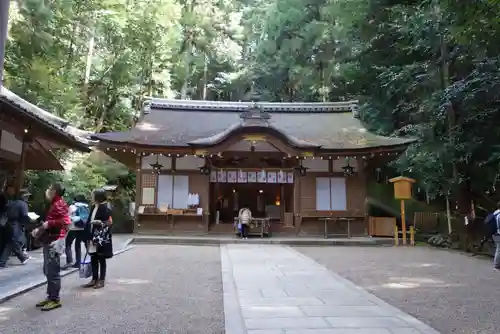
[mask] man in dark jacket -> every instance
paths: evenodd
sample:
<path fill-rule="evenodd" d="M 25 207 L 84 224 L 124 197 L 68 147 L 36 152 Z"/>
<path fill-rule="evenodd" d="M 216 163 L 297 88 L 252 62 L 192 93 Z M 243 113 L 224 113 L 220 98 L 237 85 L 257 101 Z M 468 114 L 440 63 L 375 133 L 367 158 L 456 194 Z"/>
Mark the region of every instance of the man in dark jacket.
<path fill-rule="evenodd" d="M 17 198 L 12 199 L 8 202 L 6 210 L 7 222 L 5 227 L 10 237 L 8 237 L 7 242 L 0 256 L 0 268 L 6 267 L 6 264 L 11 253 L 13 253 L 23 265 L 31 258 L 23 252 L 23 247 L 25 239 L 24 230 L 25 224 L 29 221 L 28 214 L 28 207 L 26 200 L 30 194 L 26 190 L 22 190 Z"/>
<path fill-rule="evenodd" d="M 0 193 L 0 253 L 1 255 L 10 237 L 10 232 L 8 235 L 7 226 L 6 228 L 7 218 L 6 210 L 7 208 L 7 197 L 2 193 Z"/>

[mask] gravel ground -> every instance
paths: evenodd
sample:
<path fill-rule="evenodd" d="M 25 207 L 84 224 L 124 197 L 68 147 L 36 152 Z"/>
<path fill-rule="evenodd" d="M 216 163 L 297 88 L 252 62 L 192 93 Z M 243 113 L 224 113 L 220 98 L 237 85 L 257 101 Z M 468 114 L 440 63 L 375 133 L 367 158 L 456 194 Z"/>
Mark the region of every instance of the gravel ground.
<path fill-rule="evenodd" d="M 73 275 L 64 278 L 62 296 L 63 308 L 45 313 L 38 310 L 33 306 L 44 296 L 45 286 L 0 305 L 0 333 L 44 334 L 81 333 L 145 334 L 149 333 L 224 334 L 223 293 L 219 247 L 189 246 L 137 246 L 132 249 L 116 257 L 108 262 L 109 273 L 106 287 L 101 290 L 87 290 L 80 287 L 82 280 Z"/>
<path fill-rule="evenodd" d="M 331 270 L 373 293 L 382 299 L 419 319 L 444 334 L 453 333 L 500 333 L 500 273 L 492 268 L 491 261 L 454 252 L 423 247 L 410 248 L 376 247 L 297 247 L 296 249 Z"/>

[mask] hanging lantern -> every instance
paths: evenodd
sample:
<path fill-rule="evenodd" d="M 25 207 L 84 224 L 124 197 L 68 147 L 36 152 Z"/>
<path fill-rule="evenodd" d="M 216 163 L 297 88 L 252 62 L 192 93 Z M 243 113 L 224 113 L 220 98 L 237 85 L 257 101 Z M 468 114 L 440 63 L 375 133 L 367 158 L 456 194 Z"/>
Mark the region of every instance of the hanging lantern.
<path fill-rule="evenodd" d="M 352 165 L 351 167 L 350 163 L 348 156 L 346 159 L 347 161 L 347 165 L 342 167 L 342 169 L 344 173 L 345 176 L 352 176 L 354 174 L 355 170 L 355 169 Z"/>
<path fill-rule="evenodd" d="M 159 155 L 156 155 L 156 162 L 149 165 L 153 168 L 153 172 L 159 174 L 161 173 L 161 169 L 163 166 L 163 165 L 159 163 Z"/>
<path fill-rule="evenodd" d="M 209 175 L 211 172 L 210 166 L 207 166 L 205 163 L 205 165 L 199 168 L 200 169 L 200 173 L 203 175 Z"/>
<path fill-rule="evenodd" d="M 302 163 L 302 161 L 300 162 L 300 166 L 294 169 L 298 171 L 300 176 L 305 176 L 308 168 L 304 167 Z"/>

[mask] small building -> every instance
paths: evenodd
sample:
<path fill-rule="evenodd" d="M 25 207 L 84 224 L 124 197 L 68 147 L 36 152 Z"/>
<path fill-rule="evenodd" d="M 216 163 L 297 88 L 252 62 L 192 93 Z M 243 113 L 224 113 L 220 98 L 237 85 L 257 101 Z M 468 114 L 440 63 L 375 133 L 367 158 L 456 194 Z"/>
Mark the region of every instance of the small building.
<path fill-rule="evenodd" d="M 6 181 L 13 182 L 18 189 L 22 186 L 25 170 L 62 170 L 63 168 L 54 152 L 61 149 L 72 149 L 83 152 L 90 152 L 89 146 L 90 142 L 87 137 L 87 133 L 72 126 L 67 121 L 53 115 L 21 98 L 4 87 L 0 85 L 0 188 Z"/>
<path fill-rule="evenodd" d="M 136 171 L 137 179 L 135 232 L 166 234 L 179 231 L 232 232 L 234 218 L 242 207 L 250 208 L 254 217 L 265 217 L 271 220 L 270 231 L 293 234 L 308 234 L 323 233 L 323 224 L 319 218 L 342 217 L 351 219 L 352 235 L 366 235 L 368 226 L 366 203 L 367 167 L 386 162 L 404 150 L 413 139 L 378 136 L 367 131 L 359 119 L 357 101 L 329 103 L 270 103 L 168 100 L 155 98 L 147 102 L 136 125 L 130 131 L 94 134 L 100 149 Z"/>

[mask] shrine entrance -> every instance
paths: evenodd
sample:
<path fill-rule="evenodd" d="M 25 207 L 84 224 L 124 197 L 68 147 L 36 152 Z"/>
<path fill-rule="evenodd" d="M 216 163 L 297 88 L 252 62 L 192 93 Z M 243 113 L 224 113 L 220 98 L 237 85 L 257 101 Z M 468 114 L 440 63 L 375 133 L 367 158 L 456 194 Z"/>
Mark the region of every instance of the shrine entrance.
<path fill-rule="evenodd" d="M 283 153 L 275 151 L 276 152 L 226 152 L 224 157 L 213 157 L 210 179 L 210 215 L 212 224 L 233 224 L 235 218 L 241 208 L 250 208 L 253 218 L 268 218 L 273 222 L 282 222 L 285 211 L 291 212 L 293 204 L 293 186 L 294 182 L 293 171 L 293 162 L 283 159 Z M 257 149 L 274 149 L 264 143 L 254 144 Z M 243 149 L 245 144 L 240 142 L 239 149 Z"/>
<path fill-rule="evenodd" d="M 276 223 L 282 221 L 285 210 L 291 210 L 293 203 L 293 184 L 281 184 L 239 183 L 234 184 L 224 183 L 211 186 L 211 198 L 213 198 L 211 210 L 213 213 L 213 223 L 218 223 L 222 224 L 226 223 L 231 224 L 241 208 L 249 208 L 254 218 L 269 218 Z"/>

